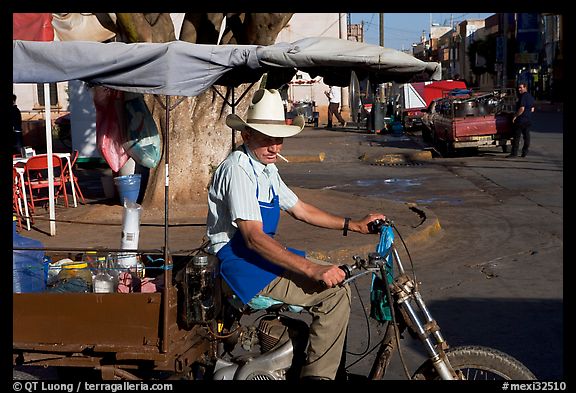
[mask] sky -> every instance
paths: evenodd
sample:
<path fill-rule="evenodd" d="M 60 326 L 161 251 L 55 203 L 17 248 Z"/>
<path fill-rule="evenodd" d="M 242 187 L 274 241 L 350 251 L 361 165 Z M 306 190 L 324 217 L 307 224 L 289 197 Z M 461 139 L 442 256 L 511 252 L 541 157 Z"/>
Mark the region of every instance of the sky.
<path fill-rule="evenodd" d="M 407 50 L 411 49 L 413 43 L 418 43 L 424 30 L 427 38 L 430 31 L 430 23 L 437 23 L 442 26 L 450 26 L 451 17 L 454 23 L 460 22 L 466 19 L 485 19 L 495 13 L 388 13 L 384 13 L 384 47 L 400 50 Z M 379 13 L 350 13 L 351 23 L 358 24 L 364 21 L 365 42 L 372 44 L 380 45 L 380 30 L 379 26 L 380 20 Z"/>

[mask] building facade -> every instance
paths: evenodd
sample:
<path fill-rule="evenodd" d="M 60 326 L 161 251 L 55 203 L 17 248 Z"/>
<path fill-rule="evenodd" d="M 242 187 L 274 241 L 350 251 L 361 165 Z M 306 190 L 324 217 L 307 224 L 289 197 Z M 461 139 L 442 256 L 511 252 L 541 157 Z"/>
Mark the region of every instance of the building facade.
<path fill-rule="evenodd" d="M 330 37 L 344 39 L 348 39 L 349 34 L 347 13 L 295 13 L 287 25 L 278 35 L 276 42 L 293 42 L 306 37 Z M 327 122 L 328 99 L 324 93 L 330 88 L 323 81 L 321 77 L 313 77 L 299 70 L 296 75 L 290 83 L 287 90 L 288 102 L 288 109 L 297 105 L 312 105 L 319 115 L 319 125 Z M 348 88 L 344 86 L 341 90 L 342 103 L 341 104 L 342 114 L 345 119 L 349 120 Z M 361 25 L 355 25 L 353 39 L 357 41 L 363 38 L 363 30 Z"/>
<path fill-rule="evenodd" d="M 561 101 L 563 94 L 562 88 L 564 76 L 563 35 L 563 18 L 561 14 L 532 13 L 497 13 L 484 20 L 477 19 L 465 20 L 452 27 L 435 40 L 432 36 L 427 40 L 414 45 L 413 56 L 426 61 L 437 61 L 442 64 L 443 78 L 448 79 L 459 77 L 465 80 L 471 87 L 483 90 L 498 88 L 514 87 L 521 81 L 528 83 L 530 92 L 539 100 Z"/>

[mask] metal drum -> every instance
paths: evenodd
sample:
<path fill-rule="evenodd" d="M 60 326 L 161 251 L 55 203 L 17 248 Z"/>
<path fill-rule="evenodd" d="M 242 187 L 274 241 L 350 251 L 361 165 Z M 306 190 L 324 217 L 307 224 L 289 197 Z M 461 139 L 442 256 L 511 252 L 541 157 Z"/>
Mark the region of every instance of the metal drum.
<path fill-rule="evenodd" d="M 479 106 L 477 101 L 473 100 L 474 101 L 454 102 L 454 116 L 457 117 L 476 116 L 480 115 L 480 111 Z"/>

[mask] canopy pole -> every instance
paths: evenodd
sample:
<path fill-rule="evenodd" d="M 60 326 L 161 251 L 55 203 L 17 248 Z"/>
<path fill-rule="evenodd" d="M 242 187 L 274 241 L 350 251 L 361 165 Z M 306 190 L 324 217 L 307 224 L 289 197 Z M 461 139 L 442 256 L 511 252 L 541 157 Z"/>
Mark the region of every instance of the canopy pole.
<path fill-rule="evenodd" d="M 162 348 L 162 352 L 164 353 L 168 352 L 168 327 L 169 323 L 168 312 L 169 308 L 168 289 L 170 287 L 172 278 L 172 261 L 169 254 L 168 243 L 168 231 L 169 225 L 168 221 L 169 217 L 169 158 L 169 136 L 170 96 L 166 94 L 165 117 L 165 136 L 164 141 L 165 147 L 164 151 L 165 165 L 165 207 L 164 230 L 164 293 L 162 300 L 163 311 Z"/>
<path fill-rule="evenodd" d="M 235 114 L 235 108 L 236 104 L 234 95 L 235 91 L 235 87 L 232 87 L 231 98 L 232 102 L 231 109 L 231 113 L 234 114 Z M 231 146 L 231 150 L 234 150 L 235 146 L 235 140 L 236 130 L 232 129 L 232 135 Z"/>
<path fill-rule="evenodd" d="M 168 221 L 169 215 L 169 153 L 169 126 L 170 106 L 169 108 L 170 96 L 168 95 L 166 96 L 165 115 L 165 157 L 165 208 L 164 231 L 164 241 L 165 259 L 165 263 L 169 263 L 166 258 L 168 253 L 168 229 L 169 225 Z"/>
<path fill-rule="evenodd" d="M 231 98 L 231 102 L 225 97 L 212 85 L 211 87 L 223 100 L 227 104 L 231 107 L 231 113 L 235 115 L 235 108 L 237 104 L 235 100 L 235 87 L 232 87 Z M 256 82 L 252 82 L 248 88 L 244 91 L 238 100 L 239 103 L 249 91 L 253 87 Z M 235 149 L 235 137 L 236 131 L 232 129 L 232 133 L 231 144 L 232 142 L 231 150 Z"/>
<path fill-rule="evenodd" d="M 47 159 L 48 169 L 49 201 L 50 235 L 55 237 L 56 233 L 55 208 L 54 177 L 53 166 L 52 132 L 51 121 L 51 111 L 50 88 L 49 83 L 43 83 L 44 93 L 45 117 L 45 126 L 46 132 L 45 136 L 47 149 Z M 60 169 L 62 172 L 62 167 Z"/>

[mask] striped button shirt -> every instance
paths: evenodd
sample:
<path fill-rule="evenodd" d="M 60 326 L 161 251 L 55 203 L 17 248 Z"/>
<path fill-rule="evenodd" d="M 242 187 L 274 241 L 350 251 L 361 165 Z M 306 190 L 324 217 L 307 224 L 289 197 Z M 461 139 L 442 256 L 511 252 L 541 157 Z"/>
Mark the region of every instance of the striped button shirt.
<path fill-rule="evenodd" d="M 252 163 L 241 148 L 233 152 L 219 165 L 214 174 L 208 195 L 207 235 L 210 241 L 210 252 L 217 253 L 234 235 L 238 229 L 235 219 L 262 221 L 258 201 L 270 202 L 273 196 L 270 185 L 279 197 L 279 202 L 281 210 L 288 210 L 297 203 L 298 198 L 286 185 L 282 180 L 275 164 L 265 165 L 259 162 L 250 150 L 246 147 Z M 256 196 L 258 184 L 258 199 Z"/>

